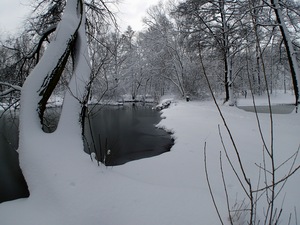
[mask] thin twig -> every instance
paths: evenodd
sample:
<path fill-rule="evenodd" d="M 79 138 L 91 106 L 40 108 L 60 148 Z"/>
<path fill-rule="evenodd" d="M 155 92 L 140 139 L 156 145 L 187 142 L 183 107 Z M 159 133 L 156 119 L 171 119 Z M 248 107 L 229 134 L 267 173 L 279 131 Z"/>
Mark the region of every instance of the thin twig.
<path fill-rule="evenodd" d="M 220 125 L 218 125 L 219 135 L 223 149 L 225 153 L 227 159 L 235 175 L 239 182 L 245 193 L 248 197 L 249 199 L 250 197 L 247 190 L 246 189 L 246 188 L 243 183 L 241 179 L 232 162 L 229 156 L 223 140 L 223 137 L 220 129 Z"/>
<path fill-rule="evenodd" d="M 230 208 L 229 196 L 228 195 L 227 187 L 224 174 L 222 163 L 222 154 L 220 151 L 220 170 L 221 172 L 223 185 L 225 193 L 226 201 L 227 209 L 230 222 L 231 225 L 233 225 L 233 224 Z"/>
<path fill-rule="evenodd" d="M 215 200 L 213 192 L 211 186 L 209 177 L 208 173 L 207 164 L 206 147 L 206 143 L 205 141 L 204 148 L 204 157 L 205 173 L 207 182 L 210 194 L 211 197 L 216 211 L 218 215 L 218 217 L 222 225 L 224 225 L 223 221 L 220 214 L 218 207 Z"/>
<path fill-rule="evenodd" d="M 293 168 L 296 163 L 296 162 L 300 148 L 300 146 L 299 146 L 297 151 L 294 155 L 294 159 L 290 167 L 290 169 L 288 173 L 289 174 L 292 172 Z M 279 190 L 278 190 L 276 195 L 275 198 L 279 195 L 285 185 L 287 181 L 287 178 L 283 183 Z"/>
<path fill-rule="evenodd" d="M 283 182 L 290 177 L 300 169 L 300 165 L 298 165 L 291 173 L 285 176 L 273 184 L 267 186 L 263 188 L 257 190 L 253 190 L 254 193 L 257 192 L 263 191 L 268 188 L 272 188 L 279 184 Z"/>

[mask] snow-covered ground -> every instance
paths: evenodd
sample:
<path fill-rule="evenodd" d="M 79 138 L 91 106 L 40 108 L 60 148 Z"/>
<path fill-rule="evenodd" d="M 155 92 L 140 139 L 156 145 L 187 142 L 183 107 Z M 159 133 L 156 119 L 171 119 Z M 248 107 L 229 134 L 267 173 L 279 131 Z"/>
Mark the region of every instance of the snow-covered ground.
<path fill-rule="evenodd" d="M 174 132 L 175 143 L 170 152 L 154 157 L 131 162 L 121 166 L 111 167 L 98 166 L 90 160 L 89 156 L 81 151 L 81 146 L 77 146 L 75 140 L 69 140 L 66 135 L 63 142 L 57 143 L 62 134 L 58 132 L 46 137 L 50 146 L 44 144 L 45 136 L 36 137 L 40 141 L 31 147 L 41 144 L 44 153 L 37 152 L 31 165 L 22 165 L 28 167 L 31 172 L 30 179 L 34 181 L 30 186 L 31 196 L 27 199 L 21 199 L 0 204 L 0 225 L 84 225 L 130 225 L 178 225 L 219 224 L 219 220 L 214 208 L 209 192 L 205 176 L 204 159 L 204 146 L 206 142 L 208 171 L 215 198 L 220 210 L 221 215 L 225 222 L 229 224 L 228 216 L 226 212 L 226 202 L 220 169 L 220 152 L 222 152 L 223 168 L 231 205 L 236 205 L 234 209 L 241 208 L 246 209 L 247 200 L 227 162 L 221 143 L 218 128 L 219 124 L 221 132 L 229 154 L 235 166 L 237 161 L 222 121 L 213 102 L 190 102 L 178 101 L 162 111 L 163 119 L 158 126 Z M 263 177 L 255 163 L 259 165 L 263 163 L 262 151 L 263 145 L 260 138 L 254 113 L 246 112 L 235 107 L 220 106 L 235 140 L 243 161 L 247 175 L 256 188 L 260 174 L 260 187 L 264 182 Z M 300 114 L 293 113 L 285 115 L 274 115 L 274 141 L 275 159 L 278 166 L 300 148 Z M 287 219 L 290 213 L 296 212 L 300 216 L 300 193 L 299 188 L 300 172 L 296 172 L 287 182 L 281 194 L 276 200 L 278 206 L 283 208 L 281 224 L 287 224 Z M 267 145 L 270 143 L 270 123 L 268 114 L 260 114 L 259 116 Z M 285 175 L 290 168 L 285 164 L 278 169 L 278 178 Z M 241 217 L 235 216 L 236 224 L 243 224 L 246 220 L 241 212 Z M 263 220 L 264 208 L 258 207 L 258 219 Z M 68 146 L 66 150 L 60 152 L 63 146 Z M 243 102 L 248 105 L 252 102 L 248 100 Z M 291 224 L 296 224 L 293 216 Z M 268 159 L 264 161 L 269 164 Z M 298 159 L 296 165 L 300 164 Z"/>
<path fill-rule="evenodd" d="M 286 91 L 286 93 L 282 90 L 275 90 L 270 96 L 270 100 L 272 105 L 283 104 L 293 104 L 295 103 L 295 99 L 294 95 L 292 91 Z M 246 106 L 253 105 L 253 103 L 251 93 L 252 92 L 248 91 L 247 98 L 244 98 L 242 97 L 237 100 L 237 105 L 240 106 Z M 264 106 L 268 105 L 268 99 L 266 94 L 264 94 L 260 96 L 255 96 L 255 104 L 258 106 Z"/>

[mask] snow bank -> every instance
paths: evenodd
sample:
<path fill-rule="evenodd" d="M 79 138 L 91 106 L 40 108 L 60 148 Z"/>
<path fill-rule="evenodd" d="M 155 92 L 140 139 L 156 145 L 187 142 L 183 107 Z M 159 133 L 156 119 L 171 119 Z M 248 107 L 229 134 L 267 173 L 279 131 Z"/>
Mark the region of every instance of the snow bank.
<path fill-rule="evenodd" d="M 172 104 L 170 108 L 162 110 L 163 119 L 158 126 L 174 131 L 175 143 L 170 152 L 154 157 L 131 162 L 121 166 L 113 167 L 98 166 L 90 161 L 89 156 L 82 152 L 80 142 L 63 133 L 53 133 L 51 139 L 51 145 L 45 146 L 43 158 L 36 158 L 32 169 L 40 183 L 40 189 L 31 191 L 31 196 L 27 199 L 21 199 L 0 204 L 0 224 L 9 225 L 54 225 L 80 225 L 84 224 L 99 225 L 141 224 L 146 225 L 178 225 L 219 224 L 208 190 L 205 178 L 203 149 L 206 141 L 207 149 L 208 170 L 215 197 L 223 218 L 227 221 L 225 197 L 221 179 L 219 160 L 222 147 L 218 131 L 218 124 L 220 124 L 222 134 L 229 153 L 233 158 L 233 162 L 236 163 L 230 143 L 215 106 L 210 102 L 189 102 L 179 101 L 176 105 Z M 259 136 L 254 114 L 233 107 L 221 106 L 222 110 L 237 143 L 246 171 L 253 182 L 258 178 L 258 168 L 253 163 L 262 163 L 262 144 Z M 283 161 L 296 151 L 299 145 L 300 121 L 299 114 L 290 114 L 286 115 L 274 115 L 276 161 Z M 276 201 L 280 207 L 284 196 L 282 220 L 286 219 L 296 206 L 297 212 L 300 216 L 300 193 L 298 188 L 300 177 L 298 172 L 287 182 L 284 190 Z M 231 204 L 241 204 L 245 197 L 223 155 L 224 169 Z M 269 143 L 269 118 L 267 114 L 261 114 L 260 119 L 267 143 Z M 283 166 L 279 171 L 282 176 L 288 169 Z M 40 136 L 38 144 L 43 145 L 44 137 Z M 263 209 L 258 216 L 262 220 Z"/>

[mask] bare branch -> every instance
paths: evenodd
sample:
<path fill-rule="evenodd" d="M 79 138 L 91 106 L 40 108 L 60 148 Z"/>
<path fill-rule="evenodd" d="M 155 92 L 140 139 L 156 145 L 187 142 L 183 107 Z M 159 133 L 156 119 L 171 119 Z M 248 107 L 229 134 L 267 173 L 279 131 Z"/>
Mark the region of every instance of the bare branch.
<path fill-rule="evenodd" d="M 210 194 L 215 208 L 218 215 L 218 217 L 220 221 L 221 224 L 224 225 L 223 221 L 220 214 L 218 207 L 215 200 L 211 185 L 210 186 L 210 181 L 208 172 L 207 168 L 207 164 L 206 147 L 206 143 L 205 141 L 204 148 L 204 157 L 205 173 L 207 182 Z"/>

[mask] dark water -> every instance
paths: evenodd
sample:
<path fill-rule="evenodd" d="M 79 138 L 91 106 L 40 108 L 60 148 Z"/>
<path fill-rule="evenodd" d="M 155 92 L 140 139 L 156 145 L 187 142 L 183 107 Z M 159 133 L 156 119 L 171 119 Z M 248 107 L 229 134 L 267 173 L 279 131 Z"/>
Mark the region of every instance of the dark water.
<path fill-rule="evenodd" d="M 29 195 L 28 189 L 20 168 L 19 166 L 18 155 L 16 151 L 18 144 L 18 132 L 17 123 L 18 125 L 17 115 L 4 115 L 0 120 L 0 203 L 6 201 L 12 200 L 14 199 L 28 197 Z"/>
<path fill-rule="evenodd" d="M 274 114 L 288 114 L 292 113 L 295 108 L 295 105 L 289 104 L 281 104 L 279 105 L 273 105 L 271 106 L 273 115 Z M 269 106 L 256 106 L 256 109 L 258 113 L 270 113 Z M 253 112 L 255 112 L 255 110 L 253 106 L 239 106 L 237 107 L 246 111 Z"/>
<path fill-rule="evenodd" d="M 95 152 L 100 161 L 105 162 L 106 165 L 111 166 L 120 165 L 133 160 L 155 156 L 170 150 L 171 146 L 173 145 L 173 141 L 168 133 L 164 130 L 155 128 L 155 124 L 159 123 L 161 119 L 160 114 L 156 111 L 151 109 L 152 105 L 142 105 L 134 104 L 131 105 L 108 107 L 101 108 L 101 106 L 96 106 L 92 112 L 98 112 L 96 113 L 92 113 L 90 121 L 92 130 L 86 129 L 90 149 L 86 148 L 86 151 L 91 151 Z"/>
<path fill-rule="evenodd" d="M 169 151 L 171 147 L 174 143 L 170 135 L 165 131 L 154 127 L 161 120 L 159 112 L 152 110 L 152 105 L 136 105 L 114 106 L 95 106 L 90 107 L 91 113 L 85 124 L 85 149 L 86 153 L 95 152 L 98 159 L 108 166 L 115 166 L 123 164 L 133 160 L 155 156 Z M 16 151 L 18 144 L 17 119 L 10 119 L 10 117 L 1 117 L 0 122 L 0 203 L 4 201 L 25 197 L 29 195 L 26 183 L 19 167 L 18 156 Z M 47 120 L 49 127 L 48 131 L 54 130 L 57 119 L 56 113 L 60 109 L 50 109 Z"/>

